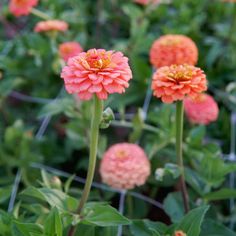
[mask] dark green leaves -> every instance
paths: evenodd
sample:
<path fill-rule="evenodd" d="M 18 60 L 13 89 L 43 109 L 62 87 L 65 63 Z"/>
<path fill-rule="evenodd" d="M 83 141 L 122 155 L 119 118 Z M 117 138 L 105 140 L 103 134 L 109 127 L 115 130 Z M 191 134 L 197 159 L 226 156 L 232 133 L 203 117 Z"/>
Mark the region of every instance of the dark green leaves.
<path fill-rule="evenodd" d="M 45 236 L 62 236 L 63 230 L 63 228 L 61 216 L 57 208 L 55 207 L 54 207 L 49 214 L 45 222 L 44 231 L 45 232 Z"/>
<path fill-rule="evenodd" d="M 37 224 L 25 223 L 21 223 L 17 221 L 13 221 L 12 226 L 12 236 L 42 236 L 43 234 L 43 227 Z"/>
<path fill-rule="evenodd" d="M 204 206 L 192 210 L 186 215 L 183 217 L 179 224 L 177 224 L 176 229 L 176 230 L 180 230 L 184 231 L 187 235 L 192 236 L 199 236 L 201 229 L 201 225 L 203 220 L 206 213 L 209 208 L 209 206 Z"/>
<path fill-rule="evenodd" d="M 108 205 L 101 203 L 88 203 L 85 208 L 84 213 L 85 215 L 83 221 L 82 219 L 82 223 L 87 224 L 93 225 L 106 227 L 108 226 L 112 226 L 125 225 L 130 224 L 130 221 L 119 213 L 116 209 Z"/>

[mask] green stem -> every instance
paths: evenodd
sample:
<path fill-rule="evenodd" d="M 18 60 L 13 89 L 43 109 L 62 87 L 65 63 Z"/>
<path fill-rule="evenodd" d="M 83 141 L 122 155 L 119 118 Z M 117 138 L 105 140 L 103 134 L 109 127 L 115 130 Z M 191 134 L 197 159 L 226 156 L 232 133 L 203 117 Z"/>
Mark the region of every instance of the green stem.
<path fill-rule="evenodd" d="M 43 19 L 44 20 L 50 20 L 50 17 L 46 14 L 39 10 L 35 8 L 32 8 L 31 11 L 32 14 L 38 17 Z"/>
<path fill-rule="evenodd" d="M 111 122 L 111 125 L 120 127 L 133 128 L 133 123 L 131 122 L 125 121 L 123 120 L 119 121 L 115 120 Z M 153 126 L 147 124 L 143 124 L 143 130 L 149 131 L 155 133 L 160 134 L 161 132 L 161 130 Z"/>
<path fill-rule="evenodd" d="M 189 210 L 189 198 L 186 186 L 184 172 L 184 167 L 182 150 L 183 142 L 183 115 L 184 117 L 183 102 L 181 101 L 177 101 L 176 104 L 176 149 L 177 161 L 179 166 L 181 170 L 180 183 L 182 196 L 183 198 L 184 207 L 186 214 Z"/>
<path fill-rule="evenodd" d="M 103 102 L 97 98 L 96 94 L 94 97 L 93 106 L 93 111 L 91 123 L 90 138 L 90 148 L 89 163 L 85 186 L 80 200 L 78 208 L 76 212 L 77 214 L 81 215 L 84 206 L 87 201 L 90 191 L 94 175 L 96 163 L 97 150 L 99 133 L 99 127 L 102 116 L 103 108 Z M 73 236 L 76 230 L 76 228 L 75 227 L 71 227 L 69 231 L 68 236 Z"/>

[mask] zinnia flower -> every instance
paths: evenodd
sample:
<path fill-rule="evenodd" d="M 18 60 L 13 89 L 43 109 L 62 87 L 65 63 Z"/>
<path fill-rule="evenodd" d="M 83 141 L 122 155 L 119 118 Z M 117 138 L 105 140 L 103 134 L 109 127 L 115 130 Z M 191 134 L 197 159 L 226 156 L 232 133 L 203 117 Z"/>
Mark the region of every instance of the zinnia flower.
<path fill-rule="evenodd" d="M 142 148 L 135 144 L 123 143 L 119 143 L 121 144 L 116 144 L 110 147 L 105 153 L 101 162 L 100 171 L 101 176 L 103 182 L 114 188 L 121 189 L 131 189 L 137 186 L 143 185 L 146 181 L 150 173 L 150 163 L 147 157 Z"/>
<path fill-rule="evenodd" d="M 152 87 L 154 96 L 160 98 L 165 103 L 171 103 L 178 100 L 183 100 L 186 95 L 193 97 L 207 89 L 207 83 L 206 76 L 203 71 L 199 68 L 189 65 L 173 65 L 169 67 L 162 67 L 155 72 L 153 76 Z"/>
<path fill-rule="evenodd" d="M 39 32 L 56 31 L 66 31 L 68 28 L 68 24 L 66 22 L 59 20 L 49 20 L 45 21 L 42 21 L 37 23 L 34 29 L 35 32 Z"/>
<path fill-rule="evenodd" d="M 163 36 L 162 36 L 154 42 L 151 48 L 150 53 L 150 61 L 153 66 L 157 68 L 159 68 L 165 66 L 169 66 L 174 64 L 177 65 L 185 64 L 194 65 L 197 63 L 198 57 L 198 50 L 195 44 L 189 37 L 182 35 L 165 35 Z"/>
<path fill-rule="evenodd" d="M 62 57 L 64 61 L 69 61 L 67 60 L 71 57 L 73 57 L 82 52 L 83 50 L 80 44 L 76 42 L 66 42 L 59 45 L 59 52 L 61 59 Z"/>
<path fill-rule="evenodd" d="M 121 52 L 107 51 L 103 49 L 90 49 L 89 51 L 80 53 L 78 56 L 73 57 L 68 60 L 68 65 L 64 67 L 62 71 L 61 76 L 64 80 L 66 89 L 69 93 L 76 93 L 83 100 L 87 100 L 91 99 L 93 94 L 96 94 L 98 98 L 103 100 L 108 98 L 108 94 L 115 93 L 123 93 L 129 85 L 128 81 L 132 78 L 132 74 L 128 62 L 128 58 L 124 56 Z"/>
<path fill-rule="evenodd" d="M 212 122 L 217 120 L 219 111 L 218 105 L 212 96 L 205 94 L 200 94 L 194 98 L 188 97 L 187 96 L 184 100 L 184 106 L 185 112 L 189 120 L 193 123 L 206 125 Z"/>
<path fill-rule="evenodd" d="M 182 231 L 175 231 L 175 235 L 173 236 L 187 236 L 187 234 L 186 234 Z"/>
<path fill-rule="evenodd" d="M 38 0 L 10 0 L 9 9 L 11 13 L 17 17 L 24 15 L 28 15 L 33 7 L 37 5 L 38 4 Z"/>
<path fill-rule="evenodd" d="M 155 4 L 157 4 L 161 1 L 159 0 L 134 0 L 134 2 L 135 2 L 142 5 Z"/>

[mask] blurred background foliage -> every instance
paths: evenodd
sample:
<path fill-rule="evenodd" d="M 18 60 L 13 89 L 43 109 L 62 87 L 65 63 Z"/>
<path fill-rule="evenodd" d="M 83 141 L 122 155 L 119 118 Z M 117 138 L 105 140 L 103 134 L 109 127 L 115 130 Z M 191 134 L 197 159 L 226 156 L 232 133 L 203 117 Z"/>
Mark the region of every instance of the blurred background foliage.
<path fill-rule="evenodd" d="M 149 50 L 154 40 L 164 34 L 185 34 L 195 41 L 199 50 L 199 66 L 206 72 L 209 83 L 209 93 L 213 95 L 220 105 L 220 115 L 218 121 L 206 127 L 190 125 L 186 120 L 184 135 L 184 156 L 187 167 L 186 176 L 190 191 L 192 207 L 211 202 L 212 206 L 207 217 L 228 225 L 236 220 L 236 211 L 230 212 L 227 201 L 217 202 L 236 196 L 234 191 L 227 188 L 227 175 L 236 170 L 236 164 L 225 163 L 222 158 L 223 153 L 230 153 L 230 117 L 236 106 L 236 4 L 215 0 L 175 0 L 155 6 L 144 7 L 127 0 L 41 0 L 38 8 L 50 17 L 66 21 L 69 25 L 69 31 L 60 34 L 55 38 L 33 32 L 33 26 L 41 19 L 32 15 L 26 17 L 16 18 L 9 14 L 7 1 L 3 0 L 0 4 L 0 160 L 0 207 L 6 210 L 17 167 L 21 169 L 23 178 L 22 187 L 38 185 L 37 179 L 40 178 L 40 172 L 32 169 L 32 162 L 43 163 L 85 177 L 88 159 L 88 130 L 90 118 L 90 102 L 81 103 L 61 90 L 64 81 L 60 78 L 61 61 L 57 50 L 60 43 L 68 41 L 78 41 L 85 50 L 96 47 L 123 51 L 129 58 L 133 73 L 133 79 L 126 94 L 111 96 L 105 104 L 113 109 L 116 118 L 108 129 L 101 131 L 98 155 L 100 159 L 107 147 L 114 143 L 128 141 L 141 143 L 152 163 L 152 174 L 147 184 L 137 190 L 159 201 L 164 201 L 165 213 L 157 213 L 150 205 L 131 197 L 133 208 L 126 213 L 132 218 L 148 218 L 152 220 L 161 220 L 166 223 L 178 221 L 183 215 L 183 210 L 180 205 L 177 186 L 178 168 L 170 163 L 175 163 L 174 137 L 175 133 L 174 120 L 174 106 L 161 104 L 156 98 L 152 98 L 145 122 L 141 108 L 150 85 L 152 70 L 149 60 Z M 111 201 L 117 207 L 117 196 L 113 193 L 104 192 L 94 189 L 91 199 Z M 43 104 L 20 101 L 14 97 L 14 90 L 29 96 L 43 98 Z M 43 118 L 53 116 L 44 137 L 35 138 Z M 74 197 L 81 193 L 73 189 L 68 190 Z M 136 235 L 135 227 L 142 223 L 136 222 L 130 232 Z M 155 171 L 162 168 L 165 174 L 161 176 Z M 95 181 L 100 181 L 100 177 L 96 173 Z M 35 216 L 39 212 L 30 212 Z M 51 100 L 58 96 L 56 101 Z M 137 211 L 135 206 L 140 206 Z M 148 225 L 143 223 L 143 228 Z"/>

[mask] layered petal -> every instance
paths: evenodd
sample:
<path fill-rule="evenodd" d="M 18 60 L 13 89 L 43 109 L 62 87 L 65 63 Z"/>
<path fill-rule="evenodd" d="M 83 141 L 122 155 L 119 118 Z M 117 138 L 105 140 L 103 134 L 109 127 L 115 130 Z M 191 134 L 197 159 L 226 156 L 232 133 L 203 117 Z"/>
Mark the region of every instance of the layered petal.
<path fill-rule="evenodd" d="M 164 103 L 171 103 L 178 100 L 183 100 L 186 95 L 193 97 L 197 96 L 200 92 L 206 91 L 207 87 L 207 82 L 206 77 L 203 71 L 199 68 L 189 65 L 174 65 L 170 66 L 162 67 L 155 72 L 153 76 L 152 84 L 152 88 L 154 96 L 161 98 Z"/>
<path fill-rule="evenodd" d="M 69 93 L 73 93 L 80 94 L 80 92 L 86 92 L 91 94 L 91 99 L 92 94 L 96 94 L 98 98 L 104 100 L 108 98 L 108 94 L 117 93 L 121 93 L 125 92 L 125 88 L 129 88 L 129 81 L 132 77 L 131 70 L 128 63 L 128 58 L 124 56 L 121 52 L 106 51 L 103 49 L 91 49 L 88 51 L 79 53 L 77 56 L 69 58 L 67 64 L 62 71 L 61 76 L 64 80 L 66 89 Z M 79 97 L 83 100 L 83 95 Z M 85 96 L 86 100 L 87 100 L 88 96 Z"/>

